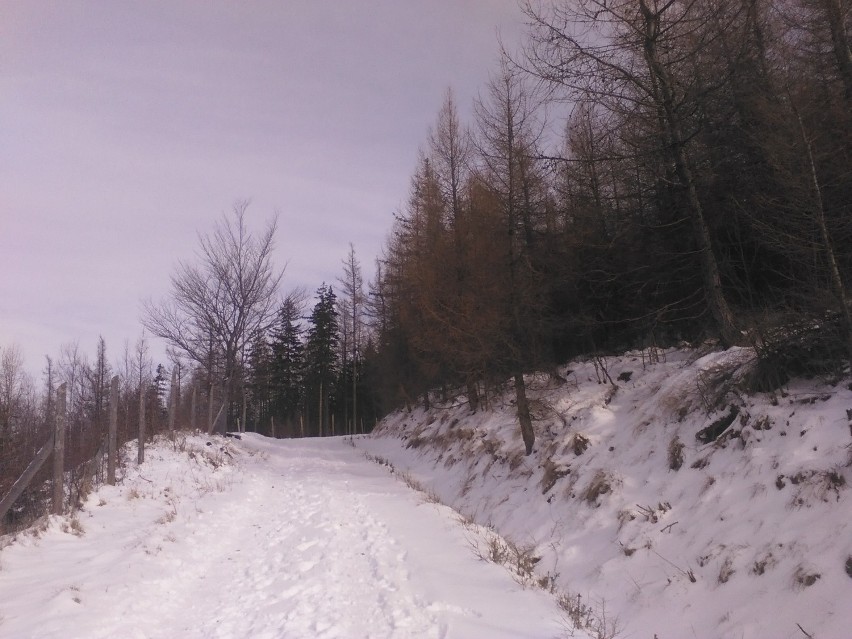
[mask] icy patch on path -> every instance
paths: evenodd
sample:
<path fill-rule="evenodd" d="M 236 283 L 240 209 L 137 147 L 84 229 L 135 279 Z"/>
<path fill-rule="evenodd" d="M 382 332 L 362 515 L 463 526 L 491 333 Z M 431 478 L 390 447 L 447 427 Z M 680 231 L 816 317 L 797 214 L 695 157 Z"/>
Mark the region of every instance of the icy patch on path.
<path fill-rule="evenodd" d="M 561 635 L 560 614 L 551 598 L 539 592 L 523 591 L 502 569 L 475 559 L 464 534 L 448 509 L 422 503 L 418 496 L 340 440 L 277 441 L 250 435 L 232 445 L 237 464 L 216 479 L 201 478 L 180 468 L 187 460 L 165 458 L 142 467 L 153 487 L 173 484 L 169 491 L 151 488 L 151 494 L 128 500 L 120 488 L 105 488 L 94 496 L 81 519 L 86 530 L 82 538 L 63 533 L 57 520 L 40 540 L 14 544 L 0 553 L 0 637 L 134 637 L 373 638 L 555 637 Z M 218 489 L 193 492 L 185 487 L 189 476 L 200 486 L 214 482 Z"/>

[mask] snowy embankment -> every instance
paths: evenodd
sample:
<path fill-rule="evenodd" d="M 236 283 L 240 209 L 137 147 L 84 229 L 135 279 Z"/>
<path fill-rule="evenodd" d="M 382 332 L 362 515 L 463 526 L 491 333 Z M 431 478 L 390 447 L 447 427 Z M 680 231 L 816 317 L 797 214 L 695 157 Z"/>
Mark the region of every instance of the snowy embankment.
<path fill-rule="evenodd" d="M 82 511 L 71 517 L 51 517 L 40 526 L 5 541 L 0 557 L 0 638 L 86 638 L 367 638 L 550 638 L 562 635 L 563 619 L 551 595 L 522 588 L 504 569 L 479 560 L 470 548 L 477 543 L 477 531 L 460 526 L 456 514 L 447 507 L 429 503 L 340 438 L 320 440 L 272 440 L 249 434 L 240 440 L 192 436 L 172 444 L 163 440 L 147 450 L 145 465 L 126 464 L 124 480 L 116 487 L 105 486 L 90 496 Z"/>
<path fill-rule="evenodd" d="M 381 457 L 472 520 L 491 527 L 538 558 L 537 573 L 554 577 L 560 590 L 619 621 L 619 636 L 670 639 L 689 637 L 794 638 L 852 638 L 852 443 L 852 393 L 848 379 L 835 384 L 813 381 L 794 381 L 780 392 L 747 396 L 738 389 L 753 356 L 747 349 L 704 354 L 680 350 L 659 352 L 652 363 L 646 351 L 600 361 L 577 362 L 560 371 L 565 380 L 544 376 L 529 379 L 536 421 L 537 442 L 533 455 L 524 458 L 510 393 L 490 399 L 490 409 L 471 415 L 466 405 L 400 412 L 384 420 L 372 437 L 356 439 L 357 446 L 374 457 Z M 609 383 L 599 364 L 604 364 L 614 384 Z"/>

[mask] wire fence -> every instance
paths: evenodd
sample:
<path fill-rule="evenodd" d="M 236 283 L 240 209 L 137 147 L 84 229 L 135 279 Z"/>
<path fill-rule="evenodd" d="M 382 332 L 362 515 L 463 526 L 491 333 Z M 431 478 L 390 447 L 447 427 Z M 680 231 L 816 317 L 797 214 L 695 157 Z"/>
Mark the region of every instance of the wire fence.
<path fill-rule="evenodd" d="M 129 462 L 124 444 L 134 439 L 138 441 L 137 463 L 144 462 L 145 442 L 160 432 L 183 427 L 194 427 L 194 411 L 191 419 L 178 420 L 178 390 L 173 379 L 166 416 L 156 414 L 160 402 L 155 403 L 154 410 L 145 411 L 150 398 L 145 390 L 120 392 L 118 375 L 111 379 L 108 397 L 103 398 L 102 406 L 87 417 L 76 411 L 67 410 L 67 387 L 64 383 L 48 398 L 47 407 L 40 416 L 32 415 L 21 421 L 0 440 L 0 535 L 14 533 L 27 528 L 45 515 L 69 513 L 79 508 L 94 488 L 105 483 L 114 484 L 123 467 Z"/>

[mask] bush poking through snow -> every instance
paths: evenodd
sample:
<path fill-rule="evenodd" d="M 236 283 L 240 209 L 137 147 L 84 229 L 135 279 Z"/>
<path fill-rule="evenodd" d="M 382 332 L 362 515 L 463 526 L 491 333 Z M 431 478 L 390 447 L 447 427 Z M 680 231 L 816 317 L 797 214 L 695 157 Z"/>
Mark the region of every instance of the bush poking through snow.
<path fill-rule="evenodd" d="M 852 577 L 852 556 L 848 556 L 845 565 L 845 570 L 847 574 L 851 579 Z"/>
<path fill-rule="evenodd" d="M 595 639 L 614 639 L 620 632 L 620 625 L 617 618 L 607 618 L 605 602 L 602 601 L 599 607 L 591 606 L 583 602 L 581 594 L 571 595 L 564 594 L 559 596 L 557 603 L 564 614 L 569 638 L 575 636 L 576 631 L 585 632 Z"/>

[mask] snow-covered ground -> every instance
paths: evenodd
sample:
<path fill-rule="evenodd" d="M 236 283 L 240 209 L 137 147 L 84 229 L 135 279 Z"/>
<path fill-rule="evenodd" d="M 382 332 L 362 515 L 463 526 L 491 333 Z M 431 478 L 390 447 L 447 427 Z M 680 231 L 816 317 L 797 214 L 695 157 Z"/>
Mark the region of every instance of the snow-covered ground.
<path fill-rule="evenodd" d="M 129 462 L 122 485 L 98 489 L 76 517 L 56 517 L 6 543 L 0 554 L 0 637 L 45 637 L 522 638 L 571 636 L 571 612 L 597 636 L 631 638 L 849 639 L 852 635 L 852 398 L 851 380 L 797 381 L 773 394 L 746 395 L 740 383 L 753 356 L 747 349 L 710 353 L 676 350 L 573 363 L 559 371 L 563 379 L 545 375 L 528 377 L 537 437 L 534 455 L 524 457 L 510 391 L 488 397 L 489 408 L 472 415 L 463 403 L 391 414 L 369 438 L 277 441 L 246 434 L 241 441 L 195 436 L 177 445 L 160 442 L 141 468 Z M 537 573 L 522 578 L 480 558 L 502 554 Z M 701 442 L 695 435 L 727 415 L 733 420 L 715 441 Z"/>
<path fill-rule="evenodd" d="M 850 380 L 792 382 L 781 393 L 744 395 L 741 382 L 754 356 L 747 348 L 703 354 L 688 350 L 636 353 L 604 360 L 575 362 L 560 370 L 563 381 L 545 375 L 528 378 L 538 440 L 533 455 L 524 458 L 511 392 L 489 398 L 490 409 L 472 415 L 465 404 L 402 411 L 385 419 L 373 436 L 354 440 L 358 447 L 407 474 L 447 504 L 541 558 L 536 567 L 541 575 L 551 574 L 561 591 L 618 620 L 619 637 L 783 639 L 849 639 L 852 635 L 852 405 Z M 695 435 L 730 412 L 733 405 L 737 412 L 730 426 L 714 442 L 702 443 Z M 603 364 L 616 386 L 605 378 Z"/>
<path fill-rule="evenodd" d="M 547 638 L 563 636 L 564 620 L 551 595 L 521 587 L 504 569 L 479 559 L 471 549 L 478 544 L 476 530 L 462 527 L 451 509 L 431 503 L 341 439 L 276 441 L 249 434 L 240 441 L 194 436 L 176 446 L 163 441 L 148 450 L 145 465 L 128 464 L 122 484 L 95 491 L 77 517 L 52 517 L 42 526 L 9 540 L 0 552 L 0 637 L 111 638 L 187 637 L 316 638 Z"/>

